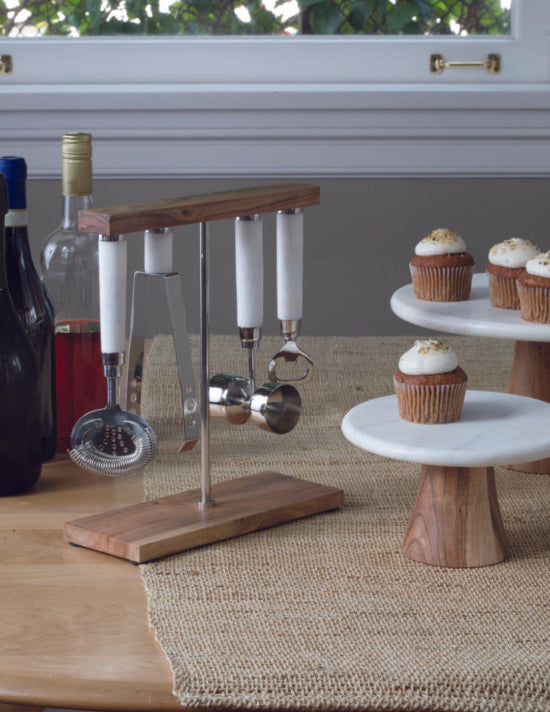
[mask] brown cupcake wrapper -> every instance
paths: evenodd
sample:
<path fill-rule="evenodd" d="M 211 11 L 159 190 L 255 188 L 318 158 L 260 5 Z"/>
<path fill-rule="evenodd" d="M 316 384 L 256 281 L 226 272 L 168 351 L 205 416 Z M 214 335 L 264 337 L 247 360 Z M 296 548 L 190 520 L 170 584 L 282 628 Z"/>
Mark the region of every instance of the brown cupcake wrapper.
<path fill-rule="evenodd" d="M 489 299 L 492 306 L 505 309 L 520 310 L 519 298 L 515 279 L 504 279 L 488 272 L 487 273 L 489 288 Z"/>
<path fill-rule="evenodd" d="M 410 268 L 415 298 L 427 301 L 443 302 L 462 301 L 469 299 L 474 266 L 464 266 L 451 268 L 445 267 L 433 267 L 417 266 L 411 264 Z"/>
<path fill-rule="evenodd" d="M 460 419 L 466 391 L 467 382 L 443 385 L 423 385 L 403 383 L 394 379 L 394 384 L 400 417 L 405 420 L 416 423 L 429 424 L 442 424 L 456 421 Z"/>
<path fill-rule="evenodd" d="M 520 305 L 521 316 L 524 320 L 542 323 L 550 323 L 550 288 L 527 286 L 517 281 L 517 288 Z"/>

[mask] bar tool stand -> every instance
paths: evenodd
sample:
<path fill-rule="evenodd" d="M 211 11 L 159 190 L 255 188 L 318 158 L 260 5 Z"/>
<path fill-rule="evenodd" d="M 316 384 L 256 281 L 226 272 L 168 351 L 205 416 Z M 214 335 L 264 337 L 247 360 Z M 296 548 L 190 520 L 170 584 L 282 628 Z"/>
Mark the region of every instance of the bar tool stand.
<path fill-rule="evenodd" d="M 319 203 L 319 187 L 292 183 L 268 186 L 96 210 L 80 212 L 80 230 L 104 235 L 123 234 L 200 223 L 200 344 L 201 488 L 64 523 L 64 538 L 71 543 L 129 560 L 134 563 L 141 563 L 200 546 L 338 508 L 343 505 L 343 490 L 271 471 L 262 472 L 211 485 L 210 472 L 209 353 L 208 319 L 209 303 L 209 246 L 208 221 L 301 208 Z"/>

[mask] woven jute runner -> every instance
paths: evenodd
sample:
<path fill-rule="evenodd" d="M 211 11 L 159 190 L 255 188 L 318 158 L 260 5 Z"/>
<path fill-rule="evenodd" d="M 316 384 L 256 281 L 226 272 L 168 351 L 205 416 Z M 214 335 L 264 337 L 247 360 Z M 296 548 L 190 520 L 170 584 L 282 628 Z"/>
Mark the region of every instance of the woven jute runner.
<path fill-rule="evenodd" d="M 211 457 L 213 482 L 271 469 L 344 489 L 345 508 L 176 555 L 140 567 L 149 596 L 149 620 L 172 668 L 174 692 L 184 706 L 207 708 L 373 710 L 550 711 L 550 477 L 496 469 L 500 504 L 511 547 L 511 557 L 501 564 L 477 569 L 450 569 L 423 565 L 404 558 L 400 548 L 417 489 L 420 466 L 382 458 L 354 447 L 341 435 L 340 424 L 345 413 L 359 402 L 392 392 L 392 378 L 399 356 L 413 344 L 411 337 L 301 338 L 301 345 L 315 358 L 315 379 L 299 388 L 303 402 L 302 418 L 293 432 L 283 436 L 270 434 L 249 423 L 237 426 L 215 419 L 212 423 Z M 171 340 L 162 336 L 153 343 L 143 394 L 143 412 L 160 436 L 160 454 L 146 474 L 145 499 L 177 493 L 200 486 L 200 448 L 178 456 L 181 434 L 179 391 Z M 473 389 L 506 391 L 514 346 L 505 341 L 443 337 L 456 351 Z M 235 337 L 211 337 L 212 370 L 246 375 L 246 356 Z M 257 356 L 259 383 L 280 339 L 266 337 Z M 192 343 L 197 365 L 198 346 L 196 337 Z"/>

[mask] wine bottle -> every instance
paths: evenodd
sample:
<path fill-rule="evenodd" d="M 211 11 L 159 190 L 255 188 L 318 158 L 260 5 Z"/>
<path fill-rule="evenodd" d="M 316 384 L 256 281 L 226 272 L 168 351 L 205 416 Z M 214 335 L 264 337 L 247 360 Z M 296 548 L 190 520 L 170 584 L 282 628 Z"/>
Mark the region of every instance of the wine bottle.
<path fill-rule="evenodd" d="M 41 428 L 38 360 L 30 341 L 17 315 L 9 292 L 6 269 L 4 219 L 8 206 L 5 177 L 0 173 L 0 404 L 0 496 L 16 494 L 31 488 L 39 479 L 41 471 Z"/>
<path fill-rule="evenodd" d="M 37 355 L 39 362 L 42 435 L 42 457 L 44 461 L 50 459 L 55 454 L 56 424 L 55 353 L 53 322 L 53 306 L 37 272 L 30 250 L 27 225 L 26 194 L 26 183 L 27 169 L 25 160 L 19 157 L 8 156 L 0 158 L 0 170 L 6 177 L 8 200 L 8 212 L 5 219 L 6 267 L 9 290 L 15 309 Z"/>
<path fill-rule="evenodd" d="M 86 133 L 67 133 L 62 136 L 62 175 L 63 215 L 59 227 L 47 237 L 41 252 L 41 265 L 42 277 L 55 307 L 55 325 L 57 404 L 57 451 L 65 451 L 70 448 L 70 437 L 74 423 L 85 413 L 103 407 L 105 403 L 105 384 L 101 355 L 99 311 L 98 236 L 80 232 L 78 228 L 78 211 L 92 207 L 92 148 L 91 135 Z"/>

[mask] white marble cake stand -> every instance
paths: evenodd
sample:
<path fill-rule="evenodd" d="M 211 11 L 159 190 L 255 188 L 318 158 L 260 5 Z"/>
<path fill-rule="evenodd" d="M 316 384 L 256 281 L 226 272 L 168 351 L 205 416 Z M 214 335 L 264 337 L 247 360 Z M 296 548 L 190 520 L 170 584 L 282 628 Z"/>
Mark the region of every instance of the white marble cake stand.
<path fill-rule="evenodd" d="M 507 557 L 507 540 L 500 512 L 495 485 L 494 466 L 524 460 L 550 457 L 550 441 L 545 424 L 550 422 L 550 404 L 511 394 L 477 391 L 467 391 L 461 419 L 454 423 L 439 425 L 414 424 L 400 418 L 395 395 L 370 400 L 358 405 L 348 412 L 342 422 L 342 430 L 346 438 L 356 446 L 386 457 L 423 464 L 422 476 L 415 504 L 402 545 L 402 551 L 409 558 L 428 564 L 452 567 L 475 567 L 498 563 Z"/>
<path fill-rule="evenodd" d="M 525 321 L 521 317 L 519 311 L 491 307 L 488 296 L 488 282 L 486 274 L 473 274 L 471 299 L 459 302 L 429 302 L 415 299 L 412 283 L 398 289 L 392 296 L 390 304 L 394 313 L 405 321 L 427 328 L 455 334 L 511 339 L 515 341 L 515 351 L 508 391 L 512 393 L 550 402 L 550 325 Z M 550 474 L 550 459 L 546 458 L 537 461 L 511 465 L 511 469 L 542 474 Z"/>

